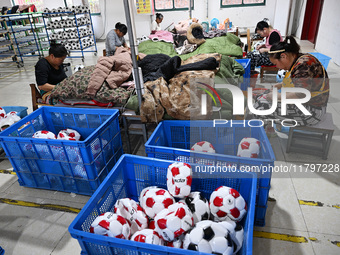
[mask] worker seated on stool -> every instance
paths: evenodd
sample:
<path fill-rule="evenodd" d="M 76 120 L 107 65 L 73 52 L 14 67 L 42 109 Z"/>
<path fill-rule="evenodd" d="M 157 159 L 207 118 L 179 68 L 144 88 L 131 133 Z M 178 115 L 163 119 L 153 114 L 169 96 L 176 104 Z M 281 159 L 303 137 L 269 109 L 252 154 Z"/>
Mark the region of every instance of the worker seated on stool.
<path fill-rule="evenodd" d="M 274 85 L 278 89 L 289 87 L 292 88 L 304 88 L 311 92 L 311 99 L 303 105 L 311 115 L 304 115 L 295 104 L 287 104 L 287 115 L 283 116 L 281 114 L 281 93 L 278 93 L 278 104 L 276 109 L 271 116 L 257 116 L 261 118 L 265 117 L 267 119 L 292 119 L 295 125 L 300 126 L 309 126 L 316 125 L 326 113 L 326 109 L 329 96 L 329 81 L 327 72 L 317 58 L 309 54 L 300 54 L 300 47 L 292 36 L 287 36 L 283 42 L 280 42 L 273 45 L 268 53 L 271 62 L 281 69 L 288 70 L 284 78 L 282 83 Z M 273 95 L 271 90 L 269 90 L 256 98 L 254 108 L 259 109 L 270 109 L 271 107 Z M 289 92 L 285 94 L 287 99 L 300 99 L 305 97 L 304 93 Z"/>
<path fill-rule="evenodd" d="M 258 22 L 256 27 L 255 32 L 266 39 L 264 44 L 261 44 L 255 47 L 257 48 L 252 52 L 248 52 L 247 57 L 245 57 L 251 59 L 251 70 L 254 70 L 256 66 L 269 65 L 273 65 L 269 59 L 268 54 L 268 52 L 273 44 L 279 42 L 283 40 L 281 35 L 279 31 L 270 26 L 266 21 L 262 21 Z"/>

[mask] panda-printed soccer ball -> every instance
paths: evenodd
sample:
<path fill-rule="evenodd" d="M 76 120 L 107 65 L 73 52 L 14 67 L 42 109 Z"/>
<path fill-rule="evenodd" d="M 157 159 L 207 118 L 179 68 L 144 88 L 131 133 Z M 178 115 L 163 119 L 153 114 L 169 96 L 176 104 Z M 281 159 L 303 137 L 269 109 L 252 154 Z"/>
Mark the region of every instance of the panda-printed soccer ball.
<path fill-rule="evenodd" d="M 60 130 L 57 136 L 57 139 L 64 140 L 76 141 L 80 141 L 81 137 L 81 135 L 75 130 L 67 128 L 67 129 Z"/>
<path fill-rule="evenodd" d="M 225 186 L 221 186 L 211 193 L 210 200 L 210 209 L 211 213 L 217 221 L 223 221 L 227 220 L 240 221 L 245 216 L 247 210 L 247 206 L 245 201 L 238 191 L 232 188 Z"/>
<path fill-rule="evenodd" d="M 208 220 L 198 222 L 195 226 L 190 232 L 186 234 L 184 239 L 183 246 L 184 249 L 191 250 L 208 253 L 228 255 L 232 255 L 234 251 L 233 241 L 232 240 L 228 230 L 219 223 Z"/>
<path fill-rule="evenodd" d="M 281 83 L 287 72 L 286 70 L 282 69 L 280 69 L 277 74 L 276 78 L 276 82 Z"/>
<path fill-rule="evenodd" d="M 242 225 L 233 221 L 223 221 L 219 223 L 222 225 L 220 226 L 222 226 L 228 230 L 230 235 L 233 242 L 234 248 L 234 254 L 236 254 L 241 248 L 243 243 L 244 231 Z"/>
<path fill-rule="evenodd" d="M 191 148 L 192 151 L 199 152 L 214 153 L 216 152 L 215 149 L 211 143 L 206 141 L 200 141 L 202 142 L 198 142 L 194 144 Z"/>
<path fill-rule="evenodd" d="M 145 243 L 159 245 L 163 245 L 164 243 L 160 236 L 159 236 L 157 232 L 151 229 L 143 229 L 134 233 L 130 239 L 130 240 Z"/>
<path fill-rule="evenodd" d="M 260 153 L 260 148 L 261 144 L 260 141 L 254 138 L 248 137 L 244 137 L 240 142 L 238 146 L 237 156 L 242 157 L 254 158 L 258 158 Z"/>
<path fill-rule="evenodd" d="M 125 199 L 120 199 L 116 201 L 114 208 L 114 213 L 115 213 L 123 217 L 128 221 L 131 228 L 131 234 L 133 234 L 137 231 L 144 229 L 148 227 L 148 219 L 146 215 L 143 210 L 137 202 L 129 198 L 123 198 Z"/>
<path fill-rule="evenodd" d="M 111 212 L 106 212 L 97 217 L 92 223 L 90 228 L 90 232 L 93 233 L 106 236 L 119 238 L 124 239 L 129 239 L 130 233 L 130 227 L 126 219 L 119 215 L 115 214 Z"/>
<path fill-rule="evenodd" d="M 192 170 L 190 165 L 186 163 L 178 162 L 177 162 L 170 165 L 169 166 L 167 170 L 167 188 L 170 194 L 175 197 L 182 198 L 183 198 L 189 195 L 191 190 L 192 176 Z"/>
<path fill-rule="evenodd" d="M 210 213 L 209 203 L 207 199 L 203 196 L 201 192 L 191 192 L 185 199 L 181 200 L 181 201 L 186 203 L 193 215 L 194 222 L 195 224 L 200 221 L 209 219 Z"/>
<path fill-rule="evenodd" d="M 155 216 L 157 214 L 164 209 L 168 208 L 171 205 L 175 203 L 175 200 L 167 190 L 160 188 L 150 187 L 150 189 L 143 190 L 141 193 L 140 199 L 139 201 L 141 206 L 144 210 L 147 216 L 153 219 Z"/>
<path fill-rule="evenodd" d="M 172 205 L 167 209 L 165 209 L 158 213 L 155 218 L 155 231 L 166 241 L 170 242 L 184 234 L 192 228 L 194 224 L 192 214 L 191 212 L 185 203 L 179 202 Z"/>
<path fill-rule="evenodd" d="M 40 130 L 42 131 L 38 131 L 33 134 L 32 138 L 48 139 L 56 139 L 56 138 L 55 134 L 50 131 L 44 130 Z"/>

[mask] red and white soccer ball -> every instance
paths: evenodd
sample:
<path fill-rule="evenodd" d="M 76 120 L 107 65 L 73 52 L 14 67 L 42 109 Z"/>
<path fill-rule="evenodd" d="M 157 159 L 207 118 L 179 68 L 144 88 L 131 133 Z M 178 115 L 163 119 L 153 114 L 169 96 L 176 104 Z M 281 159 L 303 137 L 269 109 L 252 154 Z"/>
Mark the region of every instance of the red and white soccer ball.
<path fill-rule="evenodd" d="M 254 158 L 258 158 L 260 153 L 260 148 L 261 144 L 260 141 L 254 138 L 246 137 L 247 138 L 243 138 L 240 142 L 238 148 L 237 156 L 242 157 Z"/>
<path fill-rule="evenodd" d="M 141 208 L 139 204 L 133 200 L 129 198 L 123 198 L 125 199 L 120 199 L 116 201 L 114 208 L 114 212 L 119 215 L 120 215 L 125 218 L 129 222 L 131 229 L 131 234 L 133 234 L 137 231 L 144 229 L 148 227 L 148 219 L 142 208 Z"/>
<path fill-rule="evenodd" d="M 139 200 L 141 206 L 144 210 L 147 216 L 153 219 L 155 216 L 157 214 L 164 209 L 168 208 L 171 205 L 175 203 L 174 199 L 168 191 L 164 189 L 152 186 L 153 187 L 146 188 L 141 192 Z"/>
<path fill-rule="evenodd" d="M 14 121 L 14 123 L 19 121 L 20 120 L 22 119 L 18 116 L 16 111 L 12 111 L 8 113 L 7 114 L 7 118 L 9 118 L 13 123 Z"/>
<path fill-rule="evenodd" d="M 0 108 L 0 119 L 3 118 L 5 118 L 6 114 L 5 110 L 1 107 Z"/>
<path fill-rule="evenodd" d="M 240 221 L 245 216 L 247 210 L 247 206 L 245 201 L 238 191 L 232 188 L 225 186 L 221 186 L 212 193 L 210 197 L 210 209 L 211 213 L 217 221 L 223 221 L 227 220 Z"/>
<path fill-rule="evenodd" d="M 142 229 L 144 230 L 140 230 L 133 234 L 130 240 L 145 243 L 159 245 L 163 245 L 164 243 L 163 241 L 157 232 L 151 229 Z"/>
<path fill-rule="evenodd" d="M 106 236 L 119 238 L 124 239 L 129 239 L 130 235 L 130 227 L 126 219 L 119 215 L 115 214 L 111 212 L 106 212 L 97 217 L 92 223 L 90 228 L 90 232 L 93 233 Z"/>
<path fill-rule="evenodd" d="M 184 199 L 180 201 L 185 203 L 193 214 L 194 223 L 196 224 L 198 222 L 204 220 L 208 220 L 210 216 L 210 209 L 208 200 L 200 193 L 202 192 L 192 192 Z"/>
<path fill-rule="evenodd" d="M 201 152 L 214 153 L 216 152 L 215 149 L 211 143 L 206 141 L 200 141 L 202 142 L 198 142 L 194 144 L 191 148 L 191 150 L 197 152 Z"/>
<path fill-rule="evenodd" d="M 193 218 L 191 212 L 185 203 L 179 202 L 172 205 L 167 209 L 165 209 L 158 213 L 155 218 L 155 230 L 165 241 L 170 242 L 184 234 L 192 228 L 194 224 Z"/>
<path fill-rule="evenodd" d="M 220 222 L 214 222 L 209 220 L 205 220 L 197 223 L 193 229 L 186 235 L 183 244 L 183 248 L 188 250 L 192 250 L 207 253 L 228 255 L 232 255 L 234 251 L 234 244 L 229 232 Z"/>
<path fill-rule="evenodd" d="M 42 131 L 38 131 L 33 134 L 32 138 L 48 139 L 56 139 L 56 138 L 55 134 L 50 131 L 44 130 L 40 130 Z"/>
<path fill-rule="evenodd" d="M 170 247 L 179 248 L 183 248 L 183 245 L 184 235 L 182 235 L 178 238 L 175 238 L 174 240 L 170 242 L 166 242 L 165 245 L 165 246 Z"/>
<path fill-rule="evenodd" d="M 67 128 L 67 129 L 60 130 L 57 136 L 57 139 L 63 140 L 80 141 L 81 135 L 75 130 Z"/>
<path fill-rule="evenodd" d="M 186 163 L 178 162 L 177 162 L 170 165 L 169 166 L 167 170 L 167 188 L 171 195 L 178 198 L 183 198 L 189 195 L 191 191 L 192 175 L 192 170 L 190 165 Z"/>

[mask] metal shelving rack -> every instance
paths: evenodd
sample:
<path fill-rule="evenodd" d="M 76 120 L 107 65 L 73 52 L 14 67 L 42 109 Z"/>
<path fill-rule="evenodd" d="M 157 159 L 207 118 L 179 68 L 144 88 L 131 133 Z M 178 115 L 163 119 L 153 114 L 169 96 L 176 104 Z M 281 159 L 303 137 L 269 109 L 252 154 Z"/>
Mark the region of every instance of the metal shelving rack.
<path fill-rule="evenodd" d="M 84 52 L 92 52 L 97 56 L 97 49 L 93 26 L 91 14 L 89 11 L 84 13 L 77 13 L 70 11 L 68 12 L 47 12 L 43 13 L 43 18 L 46 31 L 49 41 L 55 39 L 64 43 L 65 47 L 69 50 L 70 54 L 69 58 L 81 58 L 84 63 Z M 82 18 L 88 21 L 84 24 L 79 22 Z M 91 42 L 90 44 L 84 43 L 87 37 Z M 72 41 L 76 47 L 71 47 L 69 46 Z M 84 35 L 83 31 L 87 31 L 89 33 Z M 56 26 L 50 25 L 58 22 Z M 70 26 L 70 21 L 72 23 Z"/>
<path fill-rule="evenodd" d="M 19 62 L 17 58 L 17 54 L 12 38 L 11 33 L 8 28 L 6 20 L 4 18 L 0 18 L 0 25 L 1 23 L 0 30 L 0 61 L 3 63 L 4 60 L 11 58 L 13 62 L 14 61 L 17 62 L 17 63 L 19 67 Z"/>
<path fill-rule="evenodd" d="M 13 37 L 13 42 L 16 46 L 17 57 L 18 67 L 24 66 L 24 62 L 23 58 L 26 57 L 38 56 L 39 58 L 43 57 L 43 50 L 49 47 L 49 43 L 47 39 L 44 23 L 39 23 L 39 20 L 42 20 L 42 13 L 26 13 L 24 14 L 19 14 L 3 15 L 2 17 L 7 25 L 9 31 Z"/>

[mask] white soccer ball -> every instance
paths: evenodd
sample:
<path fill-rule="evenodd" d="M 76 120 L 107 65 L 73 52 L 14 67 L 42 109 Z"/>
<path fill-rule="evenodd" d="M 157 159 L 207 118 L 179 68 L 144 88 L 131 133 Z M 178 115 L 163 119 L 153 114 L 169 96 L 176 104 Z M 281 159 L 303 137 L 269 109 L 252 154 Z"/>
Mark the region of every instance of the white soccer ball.
<path fill-rule="evenodd" d="M 260 153 L 260 148 L 261 144 L 260 141 L 254 138 L 246 137 L 241 140 L 238 146 L 238 149 L 237 156 L 242 157 L 254 158 L 258 158 Z"/>
<path fill-rule="evenodd" d="M 238 191 L 232 188 L 225 186 L 221 186 L 211 193 L 210 200 L 210 209 L 211 213 L 217 221 L 223 221 L 227 220 L 240 221 L 245 216 L 247 210 L 247 206 L 245 201 Z"/>
<path fill-rule="evenodd" d="M 165 209 L 158 213 L 155 218 L 155 231 L 166 241 L 170 242 L 184 234 L 192 228 L 194 224 L 193 218 L 191 212 L 185 203 L 179 202 L 169 206 L 168 209 Z"/>
<path fill-rule="evenodd" d="M 195 226 L 190 232 L 185 235 L 183 246 L 184 249 L 197 251 L 207 253 L 219 254 L 228 255 L 232 255 L 234 251 L 234 247 L 233 242 L 228 230 L 219 222 L 219 223 L 208 220 L 198 222 Z"/>
<path fill-rule="evenodd" d="M 195 224 L 200 221 L 204 220 L 208 220 L 210 216 L 210 209 L 208 200 L 200 193 L 202 192 L 192 192 L 184 199 L 180 201 L 185 202 L 188 207 L 189 208 L 193 215 L 194 222 Z"/>
<path fill-rule="evenodd" d="M 194 144 L 191 148 L 191 150 L 197 152 L 201 152 L 214 153 L 216 152 L 215 149 L 211 143 L 206 141 L 200 141 L 202 142 L 198 142 Z"/>
<path fill-rule="evenodd" d="M 168 208 L 171 205 L 175 203 L 174 199 L 167 190 L 161 188 L 153 187 L 148 188 L 143 190 L 140 197 L 139 201 L 141 206 L 144 210 L 147 216 L 153 219 L 157 213 L 158 213 L 164 209 Z"/>
<path fill-rule="evenodd" d="M 44 130 L 40 130 L 42 131 L 38 131 L 33 134 L 32 138 L 48 139 L 56 139 L 56 138 L 55 134 L 50 131 Z"/>
<path fill-rule="evenodd" d="M 163 241 L 157 232 L 151 229 L 142 229 L 144 230 L 140 230 L 134 233 L 130 239 L 130 240 L 145 243 L 159 245 L 163 245 L 164 243 Z"/>
<path fill-rule="evenodd" d="M 97 217 L 92 223 L 90 228 L 90 232 L 93 233 L 106 236 L 119 238 L 124 239 L 129 239 L 130 233 L 130 227 L 126 219 L 119 215 L 115 214 L 111 212 L 106 212 Z"/>
<path fill-rule="evenodd" d="M 183 198 L 189 195 L 191 190 L 192 176 L 192 170 L 190 165 L 186 163 L 178 162 L 177 162 L 170 165 L 169 166 L 167 170 L 167 188 L 171 195 L 175 197 L 182 198 Z"/>
<path fill-rule="evenodd" d="M 57 136 L 57 139 L 66 140 L 76 141 L 80 141 L 81 137 L 81 135 L 75 130 L 67 128 L 67 129 L 60 130 Z"/>
<path fill-rule="evenodd" d="M 128 221 L 131 228 L 131 234 L 133 234 L 138 231 L 144 229 L 148 227 L 148 219 L 142 208 L 141 208 L 139 204 L 133 200 L 129 198 L 123 198 L 125 199 L 120 199 L 116 201 L 114 208 L 114 212 L 119 215 L 123 217 Z"/>

